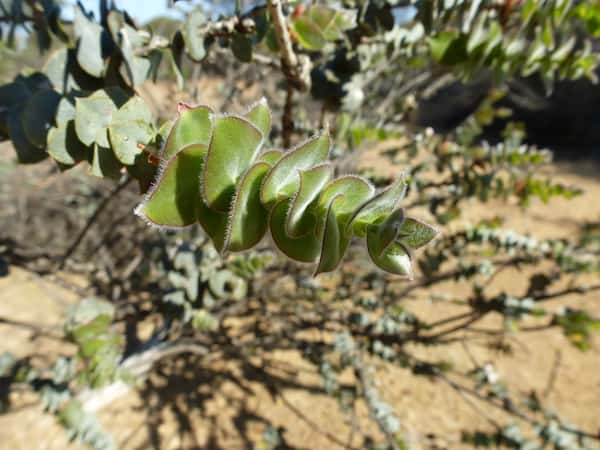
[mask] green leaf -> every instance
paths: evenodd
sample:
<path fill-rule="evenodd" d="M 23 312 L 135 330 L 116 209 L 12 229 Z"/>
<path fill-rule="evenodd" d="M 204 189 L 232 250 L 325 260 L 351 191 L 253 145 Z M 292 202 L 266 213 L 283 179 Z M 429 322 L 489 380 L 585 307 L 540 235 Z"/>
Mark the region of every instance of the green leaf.
<path fill-rule="evenodd" d="M 318 264 L 315 271 L 315 275 L 325 272 L 332 271 L 336 269 L 344 255 L 351 238 L 345 234 L 343 225 L 339 222 L 338 217 L 335 212 L 336 206 L 344 201 L 344 194 L 338 194 L 330 203 L 326 217 L 325 226 L 323 232 L 323 236 L 321 252 Z"/>
<path fill-rule="evenodd" d="M 179 151 L 183 147 L 193 144 L 202 144 L 208 146 L 212 130 L 212 124 L 211 115 L 213 111 L 209 106 L 201 105 L 194 107 L 190 107 L 181 103 L 178 107 L 178 116 L 170 130 L 164 147 L 161 153 L 161 158 L 167 160 Z"/>
<path fill-rule="evenodd" d="M 252 55 L 253 47 L 251 39 L 245 35 L 240 33 L 237 33 L 233 35 L 230 46 L 232 51 L 234 55 L 239 61 L 243 62 L 248 63 L 252 61 Z"/>
<path fill-rule="evenodd" d="M 33 94 L 29 99 L 26 104 L 21 117 L 24 132 L 30 142 L 39 148 L 45 148 L 48 131 L 54 122 L 54 119 L 61 97 L 56 91 L 48 89 L 42 89 Z"/>
<path fill-rule="evenodd" d="M 159 173 L 155 186 L 149 191 L 143 203 L 136 209 L 136 213 L 152 224 L 164 227 L 184 227 L 197 222 L 199 217 L 199 208 L 202 201 L 200 195 L 199 177 L 201 172 L 207 148 L 205 144 L 192 144 L 184 148 L 167 162 Z"/>
<path fill-rule="evenodd" d="M 323 241 L 320 259 L 315 274 L 335 270 L 340 263 L 350 241 L 351 234 L 347 232 L 346 227 L 352 215 L 365 201 L 373 196 L 374 190 L 373 186 L 365 180 L 356 176 L 348 175 L 330 182 L 328 186 L 324 189 L 319 200 L 319 215 L 326 217 L 323 232 Z"/>
<path fill-rule="evenodd" d="M 280 159 L 266 178 L 261 191 L 261 201 L 268 208 L 276 202 L 297 192 L 300 182 L 298 170 L 306 170 L 327 160 L 330 146 L 330 139 L 329 134 L 325 133 L 309 139 L 287 153 Z"/>
<path fill-rule="evenodd" d="M 284 152 L 279 150 L 268 150 L 259 155 L 257 159 L 259 161 L 265 162 L 271 165 L 271 166 L 275 165 L 284 154 Z"/>
<path fill-rule="evenodd" d="M 404 246 L 396 242 L 388 243 L 389 234 L 385 234 L 385 224 L 369 226 L 367 230 L 367 249 L 372 260 L 380 269 L 393 274 L 403 276 L 412 279 L 411 257 Z"/>
<path fill-rule="evenodd" d="M 331 204 L 335 198 L 338 198 L 334 210 L 338 219 L 345 227 L 351 217 L 367 200 L 373 196 L 375 189 L 369 182 L 357 176 L 351 175 L 346 175 L 330 182 L 323 191 L 319 200 L 319 205 L 323 213 L 329 209 Z"/>
<path fill-rule="evenodd" d="M 50 128 L 47 140 L 48 144 L 47 149 L 49 155 L 58 162 L 65 165 L 73 165 L 86 159 L 89 151 L 88 147 L 81 143 L 76 135 L 74 122 L 71 119 L 70 121 L 62 122 L 56 127 Z"/>
<path fill-rule="evenodd" d="M 270 109 L 265 98 L 263 97 L 257 102 L 249 107 L 244 117 L 248 120 L 260 130 L 266 140 L 270 134 L 271 126 L 271 116 Z"/>
<path fill-rule="evenodd" d="M 144 152 L 138 155 L 132 165 L 126 167 L 127 170 L 130 176 L 138 182 L 140 193 L 146 193 L 151 187 L 153 182 L 157 177 L 158 169 L 155 164 L 150 163 L 148 154 Z"/>
<path fill-rule="evenodd" d="M 146 145 L 152 138 L 154 134 L 151 126 L 152 120 L 152 114 L 141 97 L 132 97 L 129 101 L 113 114 L 112 120 L 108 129 L 110 141 L 116 156 L 123 164 L 128 165 L 133 164 L 137 155 L 143 151 L 138 144 Z"/>
<path fill-rule="evenodd" d="M 315 228 L 316 222 L 314 215 L 308 213 L 309 206 L 316 200 L 326 184 L 330 181 L 333 176 L 333 169 L 329 163 L 325 163 L 306 170 L 299 170 L 299 188 L 297 193 L 294 197 L 288 215 L 286 225 L 286 231 L 289 236 L 294 237 L 298 237 L 304 235 Z"/>
<path fill-rule="evenodd" d="M 53 53 L 48 59 L 43 70 L 55 90 L 61 93 L 68 93 L 74 90 L 80 90 L 93 91 L 102 88 L 103 84 L 102 79 L 91 76 L 81 68 L 77 62 L 77 57 L 75 49 L 66 48 L 62 48 Z"/>
<path fill-rule="evenodd" d="M 366 230 L 366 226 L 379 221 L 394 211 L 399 203 L 404 197 L 406 189 L 406 184 L 403 178 L 400 178 L 390 186 L 362 204 L 353 214 L 349 220 L 345 230 L 349 232 L 351 226 L 355 234 L 363 236 Z"/>
<path fill-rule="evenodd" d="M 93 157 L 90 172 L 93 175 L 99 177 L 117 179 L 120 177 L 120 173 L 121 165 L 110 148 L 102 146 L 99 144 L 94 144 L 93 149 Z"/>
<path fill-rule="evenodd" d="M 75 99 L 72 97 L 62 97 L 58 105 L 55 116 L 54 118 L 57 126 L 68 121 L 74 120 L 75 116 Z"/>
<path fill-rule="evenodd" d="M 404 221 L 399 230 L 399 241 L 409 248 L 416 249 L 420 248 L 426 245 L 438 235 L 439 231 L 430 225 L 413 218 L 408 217 Z"/>
<path fill-rule="evenodd" d="M 285 199 L 278 202 L 273 208 L 269 220 L 269 226 L 273 240 L 279 250 L 289 257 L 297 261 L 309 263 L 314 262 L 319 255 L 321 244 L 319 240 L 314 233 L 309 233 L 299 238 L 295 238 L 288 236 L 286 230 L 287 214 L 291 205 L 291 199 Z"/>
<path fill-rule="evenodd" d="M 213 132 L 207 155 L 202 177 L 203 181 L 201 191 L 206 202 L 211 209 L 222 212 L 228 212 L 238 179 L 248 168 L 259 152 L 263 137 L 261 132 L 250 122 L 243 117 L 231 115 L 213 118 Z"/>
<path fill-rule="evenodd" d="M 344 31 L 356 27 L 357 23 L 357 9 L 336 9 L 335 21 L 335 25 L 338 29 Z"/>
<path fill-rule="evenodd" d="M 356 26 L 356 12 L 353 10 L 346 10 L 336 9 L 321 5 L 313 5 L 308 9 L 306 14 L 319 28 L 325 39 L 330 40 L 336 40 L 342 38 L 342 31 L 352 28 Z"/>
<path fill-rule="evenodd" d="M 227 236 L 225 250 L 237 252 L 249 249 L 253 247 L 262 239 L 266 232 L 268 224 L 268 212 L 265 210 L 260 201 L 260 189 L 264 178 L 271 166 L 264 162 L 258 162 L 244 174 L 238 185 L 230 213 L 230 220 L 229 231 Z"/>
<path fill-rule="evenodd" d="M 201 197 L 199 204 L 198 211 L 198 220 L 205 232 L 210 237 L 217 252 L 221 253 L 224 249 L 229 219 L 228 214 L 214 211 L 214 210 L 208 207 Z"/>
<path fill-rule="evenodd" d="M 292 29 L 298 39 L 298 41 L 305 49 L 312 51 L 317 51 L 322 49 L 326 43 L 326 39 L 318 25 L 311 19 L 305 16 L 300 16 L 292 22 Z"/>
<path fill-rule="evenodd" d="M 306 14 L 319 28 L 326 40 L 334 40 L 339 38 L 341 32 L 337 29 L 336 22 L 336 10 L 322 5 L 313 5 L 307 10 Z"/>
<path fill-rule="evenodd" d="M 86 145 L 90 145 L 96 143 L 104 147 L 109 147 L 107 135 L 107 128 L 111 123 L 113 113 L 125 102 L 126 98 L 122 90 L 115 89 L 110 90 L 100 90 L 87 97 L 76 99 L 75 118 L 75 125 L 77 134 L 80 140 Z"/>
<path fill-rule="evenodd" d="M 183 29 L 183 38 L 185 42 L 185 47 L 187 52 L 192 60 L 198 61 L 202 60 L 206 56 L 205 37 L 202 32 L 202 27 L 206 24 L 207 20 L 206 14 L 199 7 L 190 12 L 187 16 Z"/>
<path fill-rule="evenodd" d="M 90 75 L 97 77 L 102 77 L 104 70 L 104 63 L 102 49 L 103 30 L 100 25 L 88 19 L 79 7 L 75 7 L 74 16 L 74 27 L 75 35 L 78 39 L 77 48 L 77 60 L 82 69 Z"/>
<path fill-rule="evenodd" d="M 171 70 L 176 79 L 177 86 L 181 91 L 185 84 L 182 71 L 182 60 L 185 47 L 185 44 L 183 36 L 180 30 L 177 30 L 172 37 L 170 48 L 164 50 L 167 56 Z"/>
<path fill-rule="evenodd" d="M 121 67 L 121 73 L 130 86 L 134 87 L 140 85 L 149 78 L 152 64 L 151 60 L 138 54 L 141 48 L 147 43 L 142 34 L 137 30 L 125 23 L 120 31 L 123 37 L 121 47 L 121 51 L 123 58 L 123 63 Z"/>
<path fill-rule="evenodd" d="M 442 61 L 445 55 L 448 51 L 451 46 L 458 36 L 458 31 L 444 31 L 446 32 L 441 32 L 434 36 L 430 38 L 429 43 L 431 52 L 433 57 L 438 61 Z"/>
<path fill-rule="evenodd" d="M 437 34 L 429 39 L 429 44 L 432 55 L 434 59 L 443 64 L 454 65 L 464 62 L 468 57 L 467 46 L 468 40 L 467 36 L 456 31 L 445 31 Z"/>

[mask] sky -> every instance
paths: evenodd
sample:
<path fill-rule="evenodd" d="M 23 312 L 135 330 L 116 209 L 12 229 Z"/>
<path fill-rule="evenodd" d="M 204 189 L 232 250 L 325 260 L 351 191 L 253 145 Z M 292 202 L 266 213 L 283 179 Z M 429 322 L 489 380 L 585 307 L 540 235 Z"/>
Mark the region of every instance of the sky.
<path fill-rule="evenodd" d="M 118 8 L 126 10 L 131 14 L 136 21 L 144 23 L 153 18 L 158 16 L 165 15 L 174 17 L 178 17 L 177 12 L 167 7 L 167 0 L 116 0 L 115 2 Z M 76 1 L 68 0 L 63 3 L 62 10 L 62 15 L 67 19 L 72 18 L 74 5 L 76 5 Z M 86 10 L 94 12 L 95 17 L 99 17 L 98 8 L 99 0 L 80 0 Z"/>
<path fill-rule="evenodd" d="M 197 0 L 193 2 L 185 1 L 180 1 L 175 3 L 175 7 L 168 7 L 169 0 L 115 0 L 116 6 L 120 9 L 126 10 L 136 21 L 142 24 L 158 16 L 167 16 L 177 18 L 181 18 L 182 16 L 180 11 L 189 9 L 194 5 L 198 5 L 211 3 L 215 4 L 222 3 L 232 4 L 234 2 L 219 2 L 215 1 L 211 2 L 207 1 Z M 73 7 L 78 2 L 75 0 L 66 0 L 63 4 L 62 10 L 64 18 L 68 19 L 72 18 Z M 95 17 L 99 17 L 98 10 L 98 0 L 81 0 L 81 2 L 88 11 L 94 11 Z M 242 2 L 247 4 L 252 2 L 247 0 Z"/>

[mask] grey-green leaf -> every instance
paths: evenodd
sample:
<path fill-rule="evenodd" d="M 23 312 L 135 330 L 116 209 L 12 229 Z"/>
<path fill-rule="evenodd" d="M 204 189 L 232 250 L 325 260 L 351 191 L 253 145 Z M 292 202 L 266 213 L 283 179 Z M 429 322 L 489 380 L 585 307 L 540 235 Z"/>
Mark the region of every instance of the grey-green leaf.
<path fill-rule="evenodd" d="M 101 77 L 104 71 L 104 63 L 102 51 L 102 38 L 103 30 L 101 26 L 87 18 L 82 11 L 80 7 L 76 6 L 74 13 L 74 27 L 75 35 L 78 39 L 77 50 L 77 60 L 84 71 L 93 76 L 97 77 Z"/>
<path fill-rule="evenodd" d="M 153 131 L 151 127 L 152 119 L 152 114 L 141 97 L 132 97 L 129 101 L 113 114 L 112 120 L 109 129 L 109 135 L 112 146 L 116 156 L 124 164 L 129 165 L 133 164 L 137 155 L 142 152 L 139 145 L 145 145 L 153 138 Z"/>
<path fill-rule="evenodd" d="M 42 89 L 33 94 L 29 99 L 26 104 L 21 117 L 24 132 L 30 142 L 39 148 L 45 148 L 48 131 L 54 123 L 54 119 L 61 97 L 56 91 L 49 89 Z"/>
<path fill-rule="evenodd" d="M 60 123 L 57 127 L 53 127 L 49 131 L 47 140 L 48 144 L 47 149 L 49 155 L 58 162 L 65 165 L 73 165 L 78 162 L 86 159 L 88 151 L 88 147 L 81 143 L 77 137 L 75 130 L 74 122 L 72 120 Z"/>

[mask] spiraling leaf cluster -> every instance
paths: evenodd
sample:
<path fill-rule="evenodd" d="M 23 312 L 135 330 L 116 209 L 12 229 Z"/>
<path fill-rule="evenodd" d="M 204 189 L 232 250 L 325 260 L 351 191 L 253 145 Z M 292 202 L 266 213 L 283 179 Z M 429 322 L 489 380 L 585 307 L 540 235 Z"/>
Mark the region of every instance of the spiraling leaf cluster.
<path fill-rule="evenodd" d="M 315 274 L 334 270 L 339 264 L 353 236 L 365 238 L 370 257 L 379 268 L 398 275 L 411 276 L 411 251 L 428 243 L 438 234 L 434 228 L 418 220 L 408 217 L 398 205 L 405 192 L 405 182 L 400 179 L 379 193 L 369 182 L 355 175 L 345 175 L 335 179 L 333 167 L 328 160 L 332 140 L 327 132 L 319 133 L 287 151 L 265 149 L 265 138 L 270 134 L 271 114 L 265 99 L 251 106 L 244 115 L 217 114 L 210 107 L 181 105 L 161 153 L 162 167 L 153 187 L 136 212 L 153 226 L 178 228 L 199 223 L 220 253 L 245 251 L 257 245 L 268 231 L 279 250 L 296 261 L 317 264 Z"/>

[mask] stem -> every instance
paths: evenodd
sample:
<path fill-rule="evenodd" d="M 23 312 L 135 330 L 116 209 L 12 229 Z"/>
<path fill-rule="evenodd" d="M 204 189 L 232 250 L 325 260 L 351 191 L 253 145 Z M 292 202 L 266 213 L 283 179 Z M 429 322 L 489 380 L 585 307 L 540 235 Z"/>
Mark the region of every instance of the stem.
<path fill-rule="evenodd" d="M 289 82 L 298 82 L 297 71 L 299 63 L 298 58 L 293 49 L 289 32 L 285 18 L 283 14 L 281 3 L 279 0 L 269 0 L 267 4 L 270 16 L 274 26 L 276 37 L 280 51 L 280 56 L 282 64 L 282 68 Z"/>
<path fill-rule="evenodd" d="M 288 84 L 286 91 L 286 100 L 283 113 L 282 120 L 282 134 L 284 146 L 287 148 L 291 146 L 291 137 L 293 133 L 294 129 L 293 110 L 293 99 L 294 89 L 291 84 Z"/>

